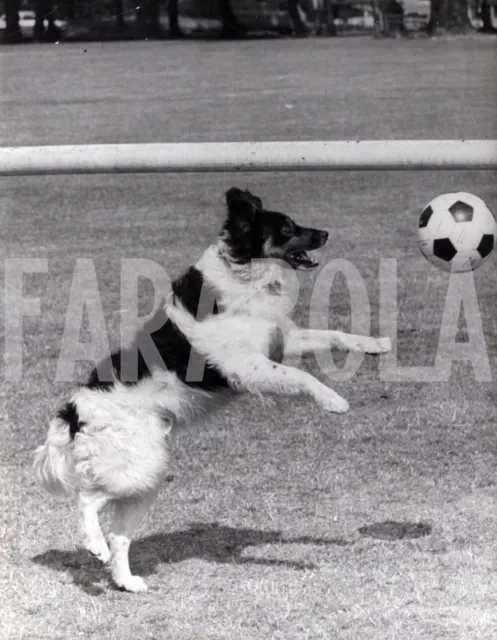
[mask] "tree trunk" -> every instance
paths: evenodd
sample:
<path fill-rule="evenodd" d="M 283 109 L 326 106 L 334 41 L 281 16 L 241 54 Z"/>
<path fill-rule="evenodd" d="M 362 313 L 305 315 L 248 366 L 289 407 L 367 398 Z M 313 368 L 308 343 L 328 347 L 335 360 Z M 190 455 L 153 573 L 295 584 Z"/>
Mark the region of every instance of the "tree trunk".
<path fill-rule="evenodd" d="M 169 0 L 168 5 L 169 31 L 169 36 L 173 38 L 178 38 L 182 36 L 182 33 L 179 26 L 179 19 L 178 0 Z"/>
<path fill-rule="evenodd" d="M 19 17 L 18 13 L 20 8 L 20 0 L 6 0 L 5 4 L 6 20 L 6 29 L 2 41 L 6 43 L 18 43 L 22 42 L 22 33 L 19 26 Z"/>
<path fill-rule="evenodd" d="M 493 26 L 492 17 L 492 8 L 488 1 L 489 0 L 483 0 L 480 5 L 479 16 L 483 23 L 482 27 L 481 32 L 486 33 L 496 33 L 497 29 Z"/>
<path fill-rule="evenodd" d="M 137 11 L 137 21 L 144 37 L 149 38 L 159 38 L 162 36 L 162 32 L 159 20 L 159 0 L 143 0 L 140 4 Z"/>
<path fill-rule="evenodd" d="M 116 15 L 116 22 L 118 30 L 122 30 L 126 28 L 126 24 L 124 15 L 125 15 L 123 0 L 114 0 L 114 4 Z"/>
<path fill-rule="evenodd" d="M 462 33 L 468 32 L 472 30 L 468 15 L 468 0 L 431 0 L 430 9 L 430 20 L 427 28 L 429 35 L 434 35 L 445 32 Z"/>
<path fill-rule="evenodd" d="M 238 21 L 232 9 L 231 0 L 219 0 L 219 8 L 222 25 L 222 29 L 220 35 L 221 38 L 227 38 L 227 39 L 244 37 L 246 34 L 246 30 Z"/>
<path fill-rule="evenodd" d="M 33 35 L 33 39 L 38 42 L 52 42 L 56 41 L 60 38 L 61 32 L 55 25 L 52 0 L 36 0 L 35 9 L 35 23 Z M 45 30 L 45 20 L 48 24 Z"/>
<path fill-rule="evenodd" d="M 69 0 L 65 3 L 65 7 L 66 15 L 69 20 L 73 20 L 75 18 L 76 14 L 76 0 Z"/>
<path fill-rule="evenodd" d="M 45 9 L 46 4 L 45 0 L 36 0 L 35 7 L 35 24 L 33 34 L 33 39 L 37 42 L 43 42 L 45 39 L 45 27 L 44 23 Z"/>
<path fill-rule="evenodd" d="M 321 6 L 319 19 L 320 25 L 320 32 L 327 36 L 337 36 L 337 29 L 334 21 L 338 16 L 338 6 L 330 0 L 323 0 Z"/>
<path fill-rule="evenodd" d="M 298 37 L 305 37 L 308 35 L 306 27 L 303 22 L 301 18 L 300 13 L 298 9 L 298 0 L 288 0 L 288 10 L 290 18 L 292 22 L 295 34 Z"/>

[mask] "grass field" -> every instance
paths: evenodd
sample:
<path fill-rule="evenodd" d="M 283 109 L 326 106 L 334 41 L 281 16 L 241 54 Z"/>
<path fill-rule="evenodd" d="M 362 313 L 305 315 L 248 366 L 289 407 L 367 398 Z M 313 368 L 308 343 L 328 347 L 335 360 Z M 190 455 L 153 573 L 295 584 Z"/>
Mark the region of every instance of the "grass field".
<path fill-rule="evenodd" d="M 271 206 L 331 232 L 330 244 L 320 252 L 322 266 L 337 256 L 349 259 L 364 277 L 371 302 L 374 335 L 378 333 L 379 257 L 398 258 L 399 326 L 396 349 L 402 366 L 433 364 L 449 277 L 424 261 L 416 244 L 417 212 L 432 196 L 455 189 L 475 192 L 497 211 L 497 180 L 490 172 L 375 173 L 111 176 L 2 179 L 0 193 L 1 244 L 4 257 L 47 257 L 49 273 L 26 277 L 25 295 L 41 299 L 41 315 L 24 319 L 24 373 L 20 384 L 3 379 L 0 389 L 2 459 L 0 496 L 2 516 L 0 637 L 32 639 L 98 638 L 103 640 L 332 639 L 347 640 L 434 639 L 492 639 L 497 637 L 497 390 L 496 258 L 474 275 L 494 383 L 477 383 L 468 364 L 455 363 L 449 383 L 385 383 L 380 379 L 378 361 L 367 358 L 353 379 L 333 386 L 350 401 L 351 409 L 344 417 L 324 414 L 310 402 L 279 400 L 265 407 L 247 396 L 201 428 L 179 433 L 172 475 L 131 548 L 131 569 L 147 578 L 150 591 L 136 596 L 117 591 L 109 583 L 106 571 L 80 548 L 73 503 L 49 499 L 32 481 L 32 450 L 44 440 L 48 421 L 73 386 L 54 381 L 72 275 L 77 257 L 94 259 L 111 344 L 117 344 L 120 315 L 120 259 L 143 257 L 160 263 L 172 278 L 198 256 L 215 235 L 223 213 L 223 192 L 233 184 L 252 189 Z M 463 38 L 431 41 L 338 40 L 96 44 L 1 48 L 1 145 L 175 141 L 497 137 L 496 39 Z M 422 538 L 387 540 L 360 535 L 359 528 L 390 520 L 429 524 L 432 533 Z M 334 284 L 330 308 L 330 327 L 349 329 L 349 298 L 343 279 Z M 296 318 L 306 323 L 314 275 L 304 277 Z M 322 380 L 326 380 L 313 359 L 304 365 Z M 143 289 L 143 310 L 151 305 Z"/>

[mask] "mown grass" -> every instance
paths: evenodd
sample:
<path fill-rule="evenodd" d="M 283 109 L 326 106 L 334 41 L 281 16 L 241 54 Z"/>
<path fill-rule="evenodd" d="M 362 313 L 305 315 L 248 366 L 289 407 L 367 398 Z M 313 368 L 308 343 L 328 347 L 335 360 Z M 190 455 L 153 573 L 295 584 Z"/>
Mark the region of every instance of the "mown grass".
<path fill-rule="evenodd" d="M 449 278 L 422 259 L 416 241 L 417 212 L 435 194 L 457 189 L 475 192 L 497 210 L 497 182 L 490 172 L 369 173 L 58 177 L 2 180 L 0 195 L 3 257 L 47 257 L 49 274 L 26 277 L 25 295 L 40 297 L 42 315 L 24 320 L 23 382 L 4 381 L 0 387 L 2 418 L 2 464 L 1 633 L 4 638 L 201 639 L 241 638 L 450 639 L 494 638 L 497 632 L 495 562 L 497 497 L 495 477 L 497 341 L 494 261 L 474 274 L 493 378 L 492 384 L 477 383 L 468 364 L 455 364 L 448 383 L 384 383 L 376 360 L 366 359 L 351 381 L 332 383 L 352 404 L 347 416 L 324 415 L 308 401 L 277 400 L 265 406 L 247 396 L 200 428 L 179 433 L 171 476 L 131 549 L 131 568 L 147 577 L 149 592 L 135 596 L 113 590 L 104 569 L 80 549 L 73 504 L 49 499 L 34 484 L 30 470 L 33 450 L 45 437 L 47 421 L 73 386 L 54 381 L 71 280 L 77 257 L 94 259 L 111 345 L 117 344 L 122 309 L 120 294 L 120 259 L 138 257 L 158 261 L 172 278 L 199 255 L 216 233 L 223 209 L 222 193 L 233 184 L 249 187 L 272 206 L 332 232 L 329 244 L 321 253 L 322 267 L 338 256 L 353 262 L 364 279 L 372 306 L 372 333 L 378 333 L 379 258 L 397 258 L 399 304 L 398 360 L 404 367 L 433 364 Z M 2 48 L 2 145 L 217 140 L 496 137 L 495 40 L 466 39 L 401 42 L 345 40 L 116 44 Z M 429 523 L 432 534 L 418 539 L 382 540 L 360 536 L 359 527 L 389 521 Z M 330 300 L 330 326 L 347 329 L 351 321 L 345 281 L 337 278 Z M 307 322 L 314 275 L 304 277 L 296 316 L 301 325 Z M 303 365 L 326 381 L 313 359 Z M 141 303 L 145 311 L 150 303 L 144 288 Z"/>

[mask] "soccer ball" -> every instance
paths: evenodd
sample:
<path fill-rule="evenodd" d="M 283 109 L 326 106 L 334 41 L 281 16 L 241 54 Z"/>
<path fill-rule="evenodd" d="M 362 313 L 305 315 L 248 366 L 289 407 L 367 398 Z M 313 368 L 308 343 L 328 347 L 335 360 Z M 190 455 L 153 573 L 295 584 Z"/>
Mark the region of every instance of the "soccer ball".
<path fill-rule="evenodd" d="M 428 261 L 445 271 L 464 272 L 476 269 L 488 259 L 496 242 L 497 234 L 497 225 L 493 215 L 483 200 L 472 194 L 460 192 L 440 195 L 433 199 L 422 211 L 419 221 L 418 234 L 421 251 Z"/>

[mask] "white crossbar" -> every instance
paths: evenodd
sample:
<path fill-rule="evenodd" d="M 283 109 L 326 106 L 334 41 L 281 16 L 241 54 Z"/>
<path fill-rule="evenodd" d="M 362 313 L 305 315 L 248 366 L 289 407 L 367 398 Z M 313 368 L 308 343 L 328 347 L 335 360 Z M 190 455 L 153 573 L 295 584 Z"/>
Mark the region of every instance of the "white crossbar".
<path fill-rule="evenodd" d="M 176 143 L 80 145 L 0 148 L 0 176 L 124 173 L 158 173 L 297 171 L 385 170 L 412 170 L 497 169 L 497 140 L 380 140 L 374 141 L 306 141 L 268 142 Z"/>

